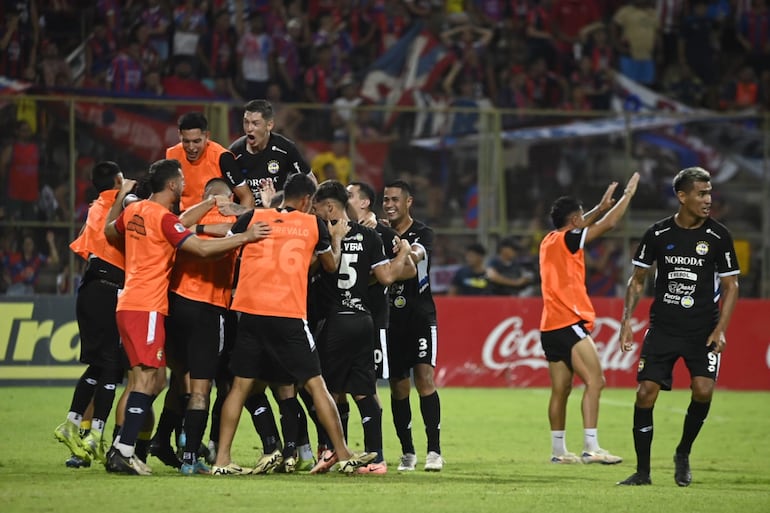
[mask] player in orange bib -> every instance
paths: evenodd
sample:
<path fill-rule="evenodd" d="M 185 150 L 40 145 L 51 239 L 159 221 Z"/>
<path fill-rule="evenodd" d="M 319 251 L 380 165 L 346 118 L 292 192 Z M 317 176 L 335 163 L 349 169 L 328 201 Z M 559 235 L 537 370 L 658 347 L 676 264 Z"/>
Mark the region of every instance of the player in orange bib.
<path fill-rule="evenodd" d="M 96 164 L 92 170 L 91 179 L 93 185 L 99 193 L 99 197 L 90 205 L 86 222 L 79 235 L 70 245 L 72 251 L 88 262 L 77 293 L 76 313 L 81 343 L 80 361 L 88 366 L 76 385 L 66 421 L 56 428 L 54 436 L 71 450 L 72 454 L 87 463 L 91 460 L 104 461 L 105 453 L 104 427 L 114 401 L 116 385 L 122 381 L 124 370 L 123 357 L 115 316 L 118 292 L 124 285 L 124 257 L 121 248 L 109 243 L 104 234 L 104 225 L 108 212 L 114 203 L 123 182 L 122 173 L 117 163 L 107 161 Z M 94 408 L 90 432 L 81 442 L 78 432 L 84 412 L 92 400 Z"/>
<path fill-rule="evenodd" d="M 168 312 L 168 291 L 170 274 L 177 248 L 205 258 L 224 254 L 242 245 L 262 239 L 270 232 L 265 223 L 255 223 L 241 234 L 221 239 L 204 240 L 194 236 L 170 210 L 181 197 L 185 184 L 180 162 L 172 159 L 156 161 L 149 169 L 149 185 L 152 193 L 148 200 L 134 202 L 121 212 L 122 199 L 135 184 L 134 180 L 125 180 L 118 196 L 108 215 L 104 233 L 115 244 L 122 238 L 125 242 L 125 286 L 118 299 L 116 317 L 118 327 L 130 365 L 129 376 L 134 384 L 127 400 L 125 421 L 106 458 L 107 471 L 131 474 L 148 475 L 152 471 L 134 455 L 135 443 L 146 413 L 151 407 L 153 397 L 160 392 L 155 379 L 158 369 L 165 367 L 165 340 L 164 319 Z M 213 198 L 199 205 L 207 210 L 217 202 Z"/>
<path fill-rule="evenodd" d="M 180 211 L 184 211 L 199 202 L 204 192 L 205 185 L 213 178 L 224 178 L 219 164 L 220 156 L 224 153 L 228 153 L 228 150 L 216 142 L 209 139 L 208 123 L 206 117 L 198 112 L 190 112 L 181 116 L 178 121 L 178 129 L 180 142 L 166 150 L 166 159 L 177 159 L 181 164 L 185 180 L 185 187 L 180 200 Z"/>
<path fill-rule="evenodd" d="M 612 197 L 618 182 L 610 184 L 597 207 L 584 214 L 581 202 L 571 197 L 561 197 L 553 203 L 550 214 L 555 230 L 545 236 L 540 246 L 540 268 L 543 308 L 540 326 L 542 346 L 548 361 L 551 384 L 549 411 L 552 445 L 551 463 L 592 463 L 615 464 L 623 460 L 599 447 L 597 430 L 599 401 L 605 382 L 598 354 L 590 333 L 594 326 L 595 313 L 586 289 L 584 251 L 585 244 L 594 240 L 613 228 L 625 213 L 639 181 L 639 174 L 635 172 L 626 185 L 624 193 L 616 203 Z M 582 405 L 584 432 L 584 449 L 580 457 L 567 451 L 565 439 L 566 407 L 575 372 L 585 384 Z"/>
<path fill-rule="evenodd" d="M 377 454 L 353 455 L 345 442 L 337 409 L 322 377 L 315 342 L 307 324 L 307 291 L 309 266 L 315 254 L 325 270 L 332 272 L 339 267 L 341 240 L 348 228 L 341 223 L 326 223 L 308 213 L 316 187 L 314 181 L 305 174 L 297 173 L 287 179 L 284 190 L 284 201 L 278 209 L 258 209 L 243 215 L 232 229 L 236 233 L 244 226 L 262 222 L 271 226 L 271 236 L 258 244 L 246 246 L 242 254 L 238 285 L 231 308 L 241 313 L 236 341 L 231 360 L 231 369 L 235 376 L 232 388 L 223 406 L 217 460 L 212 470 L 215 475 L 241 474 L 246 471 L 231 461 L 230 450 L 245 399 L 255 386 L 257 392 L 264 391 L 267 382 L 302 385 L 310 392 L 320 421 L 328 433 L 336 450 L 334 461 L 330 461 L 329 468 L 338 458 L 341 472 L 354 472 L 357 468 L 370 462 Z"/>

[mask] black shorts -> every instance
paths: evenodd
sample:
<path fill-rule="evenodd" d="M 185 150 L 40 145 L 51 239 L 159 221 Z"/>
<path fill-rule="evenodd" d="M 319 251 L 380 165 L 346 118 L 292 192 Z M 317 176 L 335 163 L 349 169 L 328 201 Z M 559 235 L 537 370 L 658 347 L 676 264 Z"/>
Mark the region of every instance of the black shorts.
<path fill-rule="evenodd" d="M 230 368 L 235 376 L 247 378 L 256 378 L 269 383 L 280 384 L 302 384 L 311 378 L 321 374 L 320 363 L 314 340 L 304 319 L 300 319 L 265 316 L 242 313 L 239 318 L 237 335 L 231 358 Z"/>
<path fill-rule="evenodd" d="M 121 344 L 115 316 L 118 290 L 122 283 L 103 278 L 95 272 L 96 265 L 92 265 L 93 259 L 89 264 L 89 268 L 86 272 L 79 288 L 76 301 L 76 314 L 80 335 L 80 362 L 114 370 L 120 379 L 127 363 Z"/>
<path fill-rule="evenodd" d="M 191 379 L 215 379 L 217 371 L 219 356 L 224 347 L 224 319 L 225 309 L 207 303 L 196 301 L 171 293 L 169 297 L 169 314 L 166 320 L 166 345 L 167 359 L 175 370 L 182 372 L 189 371 Z"/>
<path fill-rule="evenodd" d="M 237 334 L 238 318 L 237 312 L 230 310 L 226 310 L 224 314 L 224 324 L 225 328 L 224 335 L 224 347 L 219 357 L 217 372 L 215 379 L 218 386 L 226 386 L 232 383 L 232 374 L 230 370 L 230 364 L 232 351 L 234 347 Z"/>
<path fill-rule="evenodd" d="M 541 332 L 541 344 L 545 353 L 547 361 L 552 362 L 564 361 L 570 370 L 574 369 L 572 366 L 571 353 L 572 347 L 581 340 L 591 335 L 585 328 L 585 322 L 581 321 L 577 323 L 563 328 Z"/>
<path fill-rule="evenodd" d="M 387 338 L 388 342 L 387 348 L 390 367 L 390 378 L 396 380 L 408 378 L 411 370 L 416 364 L 426 364 L 435 367 L 437 351 L 437 328 L 435 316 L 423 312 L 415 308 L 399 310 L 397 315 L 393 310 L 391 313 Z"/>
<path fill-rule="evenodd" d="M 374 329 L 371 316 L 367 314 L 333 314 L 327 317 L 319 335 L 319 357 L 321 362 L 322 374 L 329 390 L 338 393 L 349 393 L 353 395 L 374 395 L 376 391 L 376 379 L 373 353 L 370 343 Z"/>
<path fill-rule="evenodd" d="M 651 381 L 659 384 L 662 390 L 672 390 L 672 374 L 675 363 L 679 358 L 683 358 L 688 369 L 691 377 L 707 377 L 716 381 L 718 375 L 720 363 L 720 355 L 712 352 L 706 345 L 707 334 L 695 337 L 681 337 L 673 336 L 652 328 L 647 331 L 644 340 L 638 366 L 637 381 Z"/>

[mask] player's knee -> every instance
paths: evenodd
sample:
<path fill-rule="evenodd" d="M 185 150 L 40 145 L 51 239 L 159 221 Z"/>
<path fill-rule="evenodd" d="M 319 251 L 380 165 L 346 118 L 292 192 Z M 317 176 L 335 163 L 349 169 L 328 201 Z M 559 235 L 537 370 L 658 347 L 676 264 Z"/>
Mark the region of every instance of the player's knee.
<path fill-rule="evenodd" d="M 201 393 L 193 392 L 190 397 L 187 408 L 189 410 L 208 410 L 209 402 L 209 395 Z"/>

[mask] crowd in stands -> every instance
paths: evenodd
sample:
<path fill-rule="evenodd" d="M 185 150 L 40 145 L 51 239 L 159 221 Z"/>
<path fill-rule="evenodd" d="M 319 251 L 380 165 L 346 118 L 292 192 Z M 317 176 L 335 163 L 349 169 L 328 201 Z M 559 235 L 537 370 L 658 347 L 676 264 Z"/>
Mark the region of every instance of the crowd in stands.
<path fill-rule="evenodd" d="M 235 104 L 263 96 L 275 105 L 276 130 L 293 139 L 328 139 L 331 149 L 312 162 L 322 177 L 346 177 L 351 171 L 344 139 L 352 135 L 358 141 L 390 141 L 419 134 L 414 127 L 422 123 L 428 132 L 448 128 L 458 133 L 475 130 L 474 121 L 458 115 L 450 125 L 437 116 L 417 120 L 403 133 L 370 110 L 355 110 L 366 103 L 361 88 L 371 66 L 417 24 L 432 41 L 448 49 L 454 58 L 439 79 L 422 90 L 427 105 L 439 107 L 493 106 L 512 109 L 608 110 L 613 88 L 612 74 L 618 72 L 688 105 L 721 110 L 770 108 L 770 0 L 169 0 L 0 0 L 0 76 L 31 82 L 39 92 L 80 90 L 92 94 L 232 100 Z M 35 117 L 14 116 L 18 123 L 3 123 L 0 165 L 0 218 L 30 220 L 74 219 L 88 206 L 88 157 L 78 159 L 75 212 L 69 212 L 69 161 L 64 150 L 57 152 L 52 142 L 55 126 L 35 127 Z M 429 222 L 441 217 L 433 203 L 446 203 L 447 192 L 432 194 L 440 181 L 429 175 Z M 292 105 L 299 102 L 329 105 L 323 121 Z M 510 109 L 502 117 L 506 129 L 534 121 Z M 76 75 L 66 57 L 84 47 L 84 72 Z M 600 264 L 615 252 L 604 249 L 594 257 Z M 35 242 L 45 252 L 47 238 L 40 231 Z M 12 237 L 18 254 L 22 243 L 21 231 Z M 472 185 L 455 179 L 464 193 Z"/>
<path fill-rule="evenodd" d="M 45 88 L 76 87 L 131 95 L 217 97 L 238 100 L 267 96 L 269 85 L 277 84 L 283 101 L 329 104 L 345 96 L 346 86 L 359 86 L 371 64 L 397 42 L 416 22 L 454 53 L 455 60 L 445 76 L 427 91 L 430 95 L 481 100 L 506 108 L 607 109 L 611 72 L 616 69 L 640 83 L 654 87 L 692 105 L 729 109 L 768 105 L 770 73 L 770 19 L 767 0 L 399 0 L 100 0 L 95 4 L 79 0 L 34 0 L 26 2 L 7 1 L 3 3 L 0 75 L 32 81 Z M 64 57 L 84 40 L 87 67 L 82 77 L 73 77 Z"/>

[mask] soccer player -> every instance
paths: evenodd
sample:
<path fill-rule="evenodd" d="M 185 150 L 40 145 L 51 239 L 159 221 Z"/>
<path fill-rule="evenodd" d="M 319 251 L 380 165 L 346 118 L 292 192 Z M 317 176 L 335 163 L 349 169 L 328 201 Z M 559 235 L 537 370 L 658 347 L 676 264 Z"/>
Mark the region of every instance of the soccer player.
<path fill-rule="evenodd" d="M 293 142 L 281 135 L 273 132 L 274 116 L 272 105 L 267 100 L 252 100 L 244 105 L 243 127 L 245 135 L 233 142 L 229 148 L 235 157 L 233 161 L 223 165 L 222 169 L 239 199 L 240 204 L 247 207 L 264 207 L 260 191 L 267 181 L 271 181 L 275 191 L 281 191 L 289 175 L 296 173 L 306 174 L 315 180 L 310 167 L 300 154 Z"/>
<path fill-rule="evenodd" d="M 387 225 L 377 222 L 377 217 L 373 210 L 376 199 L 375 191 L 368 183 L 353 181 L 347 186 L 348 198 L 348 211 L 354 215 L 357 221 L 365 226 L 373 227 L 382 240 L 385 253 L 389 260 L 396 257 L 394 249 L 398 246 L 400 239 L 397 233 Z M 388 361 L 387 334 L 390 307 L 388 297 L 387 288 L 378 281 L 374 280 L 370 282 L 368 301 L 374 324 L 375 330 L 373 344 L 375 371 L 378 379 L 389 379 L 390 373 Z M 416 274 L 416 268 L 413 262 L 407 262 L 399 279 L 401 281 L 413 278 Z"/>
<path fill-rule="evenodd" d="M 391 261 L 386 257 L 382 240 L 375 230 L 351 222 L 347 215 L 348 193 L 344 185 L 335 179 L 320 183 L 314 197 L 313 212 L 326 221 L 334 220 L 347 226 L 347 232 L 342 240 L 340 264 L 334 273 L 322 272 L 319 281 L 319 295 L 321 315 L 325 321 L 318 337 L 319 354 L 323 376 L 337 404 L 348 393 L 354 397 L 362 419 L 366 452 L 376 452 L 377 458 L 365 467 L 359 469 L 359 473 L 382 474 L 387 473 L 387 465 L 383 457 L 382 434 L 382 412 L 376 397 L 376 380 L 374 356 L 371 343 L 374 337 L 374 327 L 370 303 L 370 274 L 385 287 L 400 277 L 407 262 L 411 265 L 410 246 L 405 240 L 398 245 L 396 257 Z M 329 458 L 330 454 L 323 454 L 320 465 Z M 385 289 L 380 289 L 384 299 Z"/>
<path fill-rule="evenodd" d="M 257 392 L 264 390 L 273 373 L 288 375 L 292 381 L 310 392 L 320 421 L 332 440 L 342 473 L 352 472 L 374 459 L 375 454 L 353 455 L 344 441 L 340 420 L 333 400 L 322 377 L 316 346 L 307 324 L 307 282 L 311 260 L 315 254 L 326 272 L 334 272 L 340 264 L 340 245 L 347 228 L 343 223 L 324 223 L 315 216 L 308 214 L 316 187 L 314 180 L 305 174 L 295 173 L 287 180 L 284 190 L 284 201 L 279 209 L 257 209 L 241 216 L 232 231 L 239 231 L 241 225 L 264 221 L 272 228 L 271 236 L 260 244 L 246 246 L 242 255 L 238 285 L 231 309 L 241 312 L 231 366 L 235 379 L 223 407 L 217 460 L 212 470 L 215 475 L 242 474 L 248 472 L 231 461 L 231 445 L 245 399 L 255 387 Z M 329 468 L 335 462 L 330 459 Z"/>
<path fill-rule="evenodd" d="M 179 144 L 166 149 L 166 159 L 177 159 L 181 163 L 185 181 L 185 187 L 180 202 L 181 213 L 199 202 L 205 186 L 211 179 L 223 177 L 223 172 L 220 167 L 220 159 L 223 153 L 228 153 L 226 149 L 216 142 L 209 139 L 208 122 L 205 116 L 198 112 L 189 112 L 181 116 L 178 121 Z"/>
<path fill-rule="evenodd" d="M 226 149 L 219 144 L 209 139 L 208 120 L 201 112 L 189 112 L 180 116 L 177 124 L 180 143 L 166 149 L 166 158 L 179 160 L 185 179 L 185 186 L 178 209 L 183 212 L 200 202 L 205 186 L 210 180 L 224 177 L 219 163 L 223 154 L 227 154 L 225 160 L 231 161 L 232 157 Z M 164 405 L 158 423 L 157 429 L 149 446 L 150 452 L 166 464 L 175 468 L 180 468 L 181 463 L 171 446 L 170 439 L 173 430 L 181 432 L 182 420 L 190 394 L 184 374 L 180 375 L 172 370 L 169 389 L 164 399 Z"/>
<path fill-rule="evenodd" d="M 117 295 L 124 283 L 124 259 L 122 248 L 109 243 L 104 234 L 104 226 L 107 215 L 117 197 L 123 183 L 123 175 L 118 165 L 110 160 L 96 163 L 91 173 L 92 184 L 99 193 L 99 197 L 90 205 L 86 222 L 79 235 L 70 245 L 71 250 L 88 261 L 78 292 L 76 303 L 76 312 L 81 342 L 80 361 L 88 366 L 76 385 L 67 419 L 54 432 L 55 437 L 69 448 L 73 455 L 83 460 L 104 462 L 105 454 L 104 426 L 112 408 L 117 384 L 122 381 L 124 370 L 120 340 L 114 314 L 117 303 Z M 93 403 L 90 432 L 82 441 L 79 432 L 81 421 L 89 403 Z"/>
<path fill-rule="evenodd" d="M 639 179 L 638 173 L 634 173 L 627 183 L 623 195 L 616 203 L 612 196 L 618 184 L 614 182 L 609 185 L 600 202 L 594 209 L 584 213 L 581 203 L 573 197 L 560 197 L 552 205 L 550 214 L 555 230 L 547 234 L 541 243 L 539 255 L 543 308 L 540 325 L 542 346 L 548 361 L 551 389 L 548 413 L 551 431 L 552 463 L 592 463 L 617 464 L 623 459 L 611 454 L 599 446 L 597 428 L 600 395 L 605 383 L 604 376 L 595 344 L 590 334 L 594 326 L 595 312 L 585 286 L 584 246 L 614 228 L 625 213 L 636 190 Z M 566 409 L 575 373 L 585 384 L 582 402 L 582 412 L 584 431 L 584 448 L 580 457 L 567 451 L 565 440 Z"/>
<path fill-rule="evenodd" d="M 207 422 L 211 384 L 217 373 L 219 356 L 224 346 L 225 313 L 230 303 L 236 252 L 232 251 L 218 260 L 203 260 L 190 253 L 181 252 L 177 255 L 170 278 L 169 315 L 166 321 L 168 363 L 179 377 L 189 373 L 189 396 L 184 415 L 185 442 L 180 470 L 183 475 L 210 473 L 208 467 L 197 457 Z M 221 215 L 214 204 L 197 223 L 196 233 L 206 240 L 206 229 L 218 225 L 231 226 L 235 217 Z M 230 197 L 231 191 L 227 181 L 220 177 L 211 179 L 205 186 L 202 200 L 211 196 Z"/>
<path fill-rule="evenodd" d="M 441 471 L 444 465 L 440 445 L 440 398 L 434 382 L 437 348 L 437 333 L 436 312 L 430 286 L 430 259 L 434 235 L 432 229 L 423 223 L 411 217 L 410 210 L 414 198 L 410 184 L 399 180 L 385 186 L 383 201 L 383 210 L 392 228 L 398 233 L 400 238 L 408 241 L 411 247 L 410 255 L 417 269 L 416 277 L 393 283 L 389 290 L 391 304 L 388 339 L 388 346 L 390 369 L 391 406 L 395 428 L 403 450 L 398 471 L 414 471 L 417 463 L 411 430 L 412 415 L 409 398 L 410 390 L 410 371 L 414 371 L 414 384 L 420 398 L 420 407 L 427 437 L 427 455 L 424 467 L 425 471 Z"/>
<path fill-rule="evenodd" d="M 168 294 L 169 278 L 176 250 L 180 249 L 205 258 L 224 254 L 244 244 L 264 238 L 270 229 L 262 223 L 256 223 L 242 234 L 222 239 L 202 240 L 189 231 L 170 210 L 181 198 L 184 187 L 184 178 L 179 161 L 166 159 L 151 164 L 149 172 L 149 183 L 152 193 L 149 199 L 130 204 L 121 213 L 119 204 L 136 182 L 124 179 L 118 198 L 109 211 L 104 231 L 107 239 L 114 243 L 125 240 L 125 286 L 118 299 L 116 316 L 118 329 L 130 364 L 129 374 L 133 381 L 133 387 L 127 399 L 125 420 L 120 432 L 107 455 L 105 466 L 108 471 L 145 476 L 151 473 L 150 468 L 135 456 L 135 442 L 147 411 L 151 406 L 153 397 L 161 391 L 155 375 L 165 367 L 165 338 L 164 319 L 168 313 Z M 209 207 L 217 202 L 212 197 Z"/>
<path fill-rule="evenodd" d="M 638 385 L 634 409 L 633 435 L 637 461 L 637 471 L 618 485 L 650 485 L 650 457 L 653 434 L 653 409 L 660 390 L 670 390 L 672 386 L 672 369 L 679 358 L 684 359 L 690 374 L 691 399 L 684 421 L 682 435 L 674 455 L 674 479 L 678 486 L 689 486 L 692 479 L 689 462 L 689 453 L 709 410 L 721 359 L 726 343 L 725 334 L 738 297 L 738 277 L 740 271 L 731 235 L 727 228 L 709 217 L 712 200 L 710 174 L 700 167 L 690 167 L 680 171 L 673 180 L 673 189 L 679 202 L 678 211 L 648 228 L 633 257 L 634 269 L 627 286 L 620 336 L 622 351 L 629 351 L 633 348 L 632 315 L 642 293 L 653 263 L 657 264 L 654 299 L 650 309 L 650 326 L 644 338 L 637 374 Z"/>

